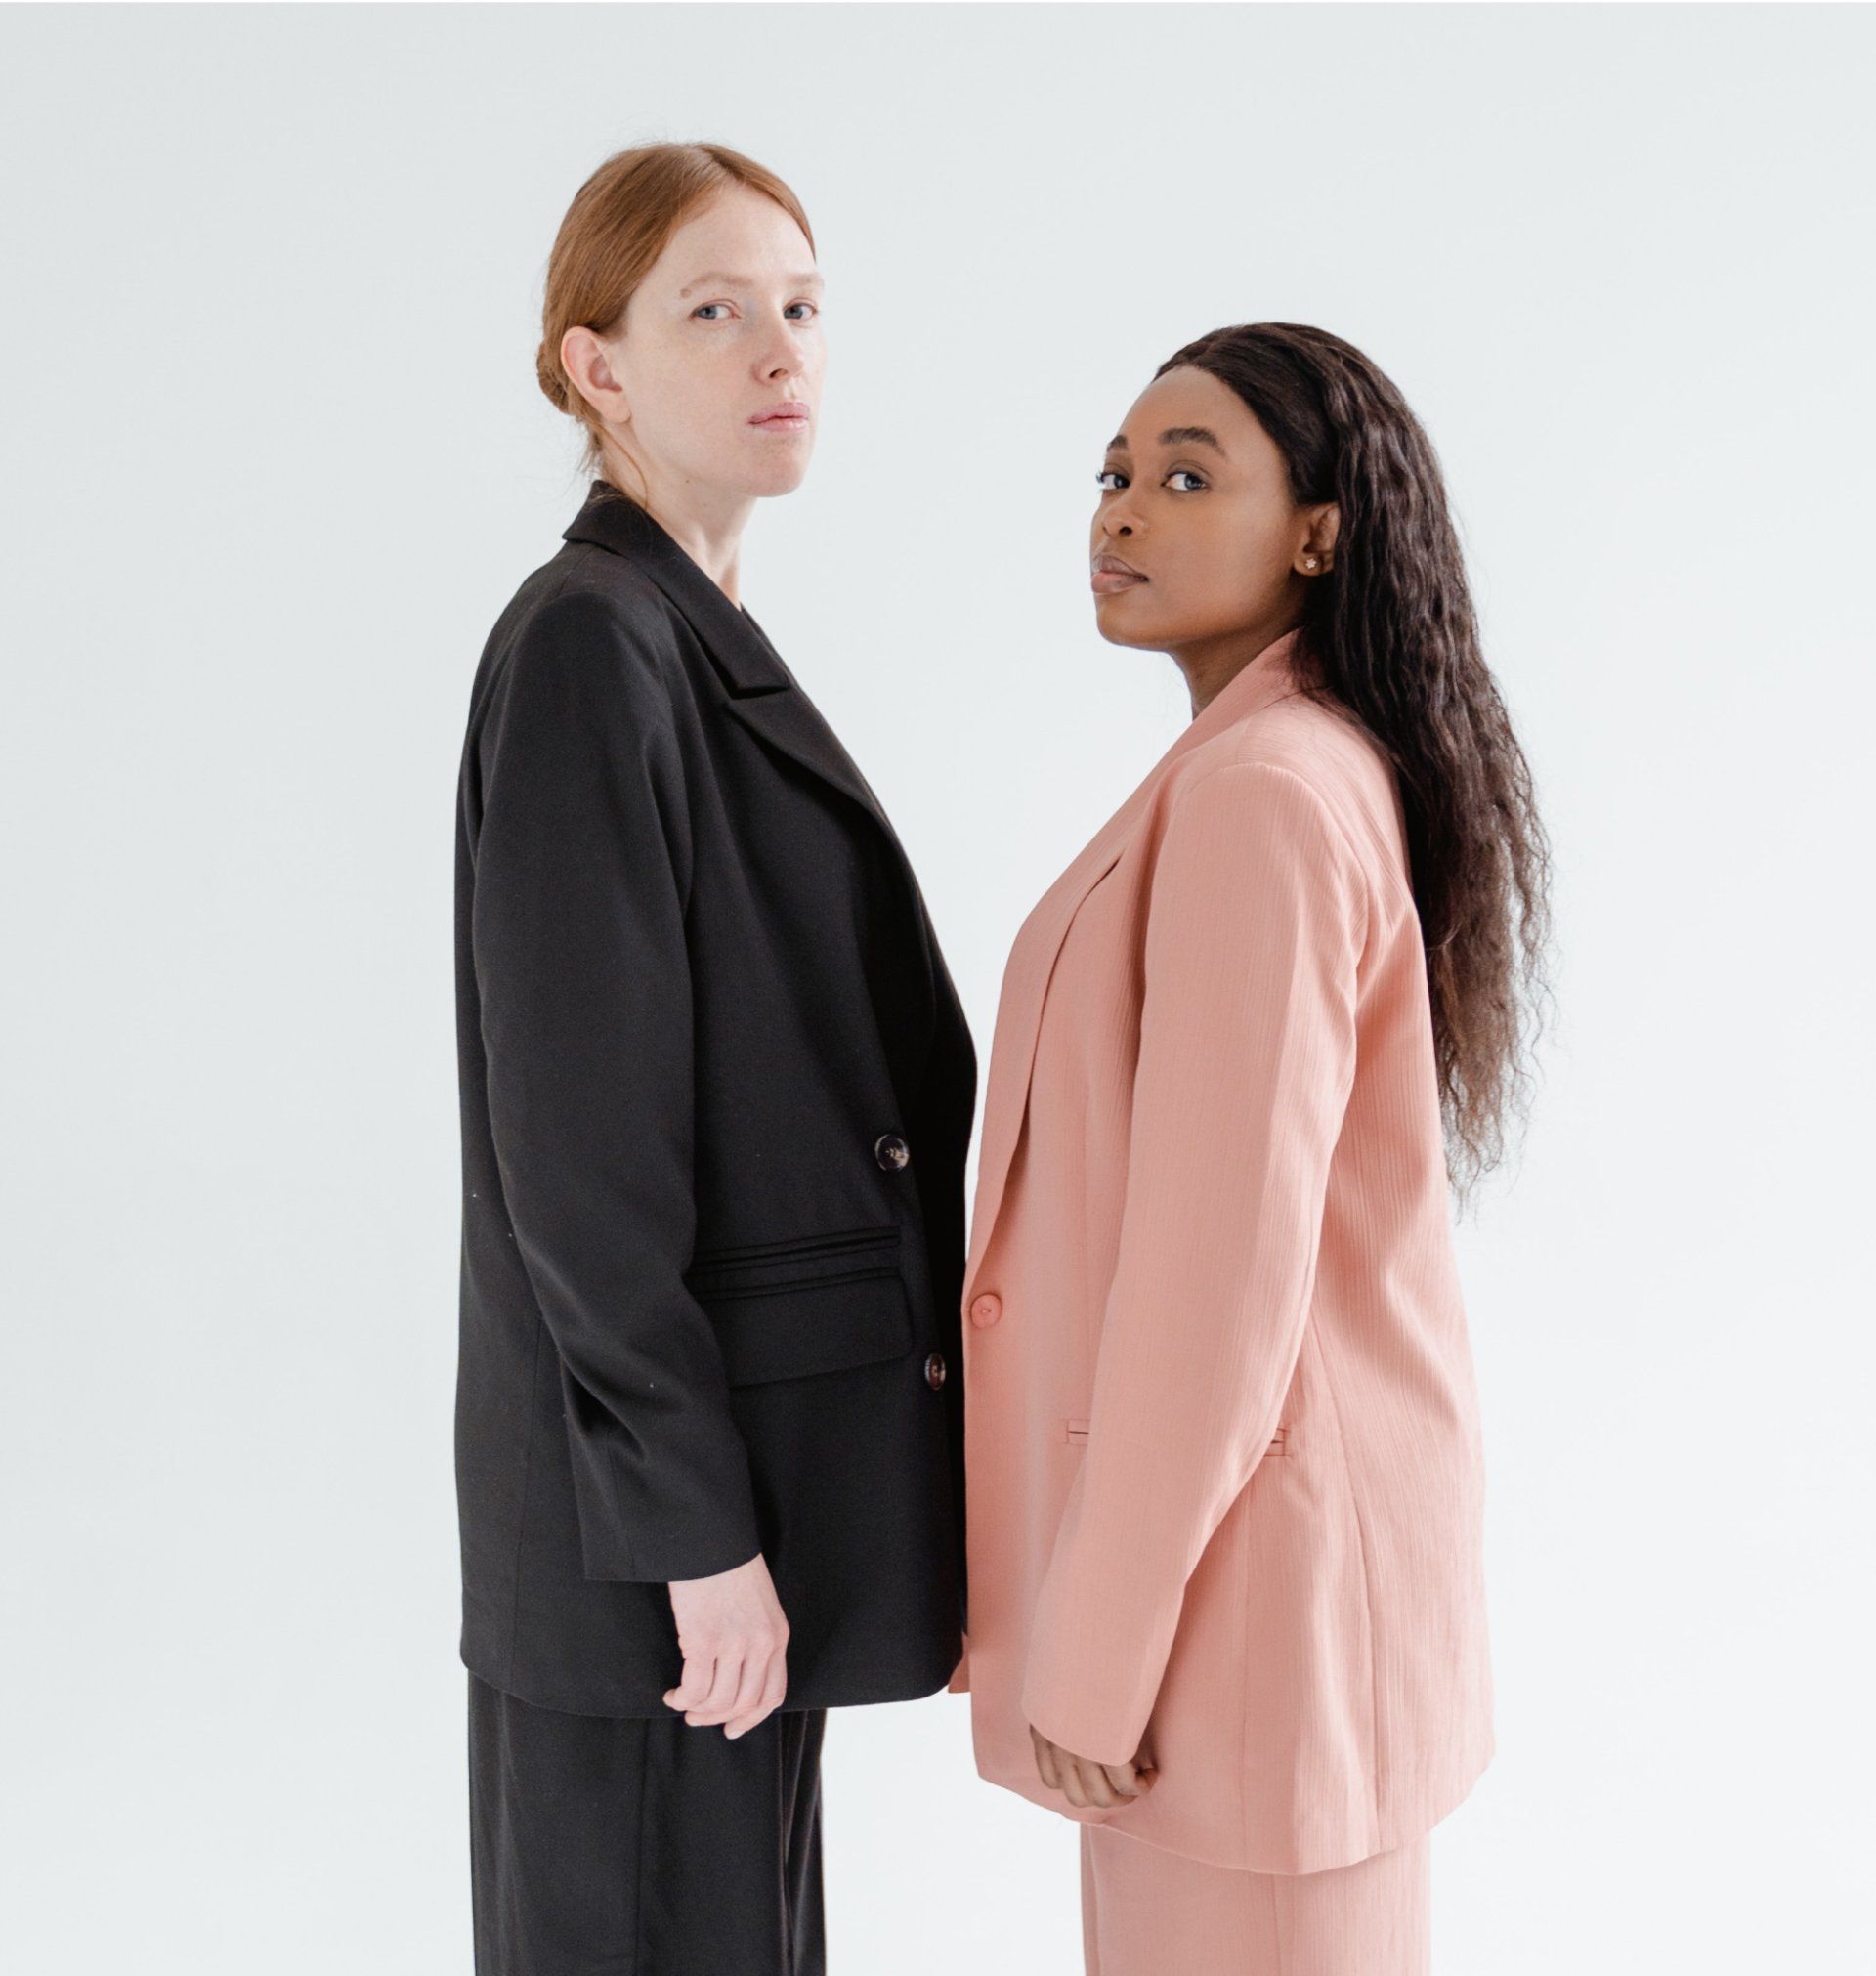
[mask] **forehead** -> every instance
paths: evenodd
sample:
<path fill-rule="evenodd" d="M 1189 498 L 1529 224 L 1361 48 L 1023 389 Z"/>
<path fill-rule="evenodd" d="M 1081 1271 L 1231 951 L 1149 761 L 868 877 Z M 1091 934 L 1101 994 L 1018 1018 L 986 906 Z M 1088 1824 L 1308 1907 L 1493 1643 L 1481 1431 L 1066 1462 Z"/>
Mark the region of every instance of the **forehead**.
<path fill-rule="evenodd" d="M 817 288 L 822 283 L 808 240 L 792 217 L 767 196 L 740 185 L 729 189 L 688 217 L 672 235 L 648 278 L 683 292 L 707 284 L 722 286 L 777 282 Z"/>
<path fill-rule="evenodd" d="M 1124 434 L 1130 450 L 1139 451 L 1159 445 L 1159 434 L 1164 428 L 1201 425 L 1212 429 L 1230 450 L 1233 436 L 1243 437 L 1259 426 L 1236 394 L 1209 373 L 1187 366 L 1180 366 L 1153 380 L 1129 408 L 1119 432 Z"/>
<path fill-rule="evenodd" d="M 1239 395 L 1211 374 L 1189 366 L 1180 366 L 1153 380 L 1130 407 L 1109 449 L 1136 461 L 1189 451 L 1212 471 L 1245 477 L 1250 485 L 1288 485 L 1288 468 L 1280 449 Z M 1222 455 L 1182 436 L 1195 427 L 1215 435 Z M 1171 440 L 1161 438 L 1169 430 L 1177 436 Z"/>

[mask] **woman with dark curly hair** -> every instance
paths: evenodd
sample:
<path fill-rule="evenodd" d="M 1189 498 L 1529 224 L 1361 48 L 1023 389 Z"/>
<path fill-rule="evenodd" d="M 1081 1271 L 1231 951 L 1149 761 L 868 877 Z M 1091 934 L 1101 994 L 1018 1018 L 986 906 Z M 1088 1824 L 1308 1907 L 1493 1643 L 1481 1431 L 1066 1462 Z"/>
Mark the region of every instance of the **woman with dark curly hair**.
<path fill-rule="evenodd" d="M 1530 1019 L 1542 995 L 1547 852 L 1525 761 L 1486 666 L 1432 448 L 1396 390 L 1359 351 L 1321 330 L 1268 322 L 1215 330 L 1167 361 L 1107 448 L 1089 550 L 1098 627 L 1111 642 L 1170 653 L 1189 684 L 1193 721 L 1031 914 L 1009 958 L 993 1050 L 965 1299 L 970 1630 L 965 1667 L 981 1774 L 1080 1823 L 1086 1966 L 1100 1976 L 1420 1976 L 1429 1965 L 1428 1831 L 1469 1792 L 1494 1746 L 1480 1544 L 1483 1461 L 1447 1196 L 1494 1163 L 1525 1077 Z"/>

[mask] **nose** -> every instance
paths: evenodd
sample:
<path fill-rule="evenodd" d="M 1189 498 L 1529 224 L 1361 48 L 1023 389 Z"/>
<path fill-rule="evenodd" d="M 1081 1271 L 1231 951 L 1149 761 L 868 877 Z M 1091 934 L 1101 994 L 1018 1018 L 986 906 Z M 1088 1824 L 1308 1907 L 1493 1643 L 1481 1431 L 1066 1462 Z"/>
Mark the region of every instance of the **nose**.
<path fill-rule="evenodd" d="M 1099 511 L 1098 525 L 1105 537 L 1114 539 L 1129 539 L 1141 533 L 1141 525 L 1125 504 L 1126 495 L 1111 501 Z"/>
<path fill-rule="evenodd" d="M 792 378 L 806 378 L 807 365 L 798 332 L 801 326 L 784 321 L 776 324 L 769 349 L 763 353 L 763 361 L 760 366 L 761 373 L 768 382 L 778 384 Z"/>

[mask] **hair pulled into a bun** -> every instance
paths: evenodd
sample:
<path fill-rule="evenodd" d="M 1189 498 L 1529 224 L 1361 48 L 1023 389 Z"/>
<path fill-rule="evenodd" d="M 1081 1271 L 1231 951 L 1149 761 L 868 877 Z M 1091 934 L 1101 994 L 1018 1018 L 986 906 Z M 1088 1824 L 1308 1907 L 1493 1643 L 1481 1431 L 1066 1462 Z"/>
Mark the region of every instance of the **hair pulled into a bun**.
<path fill-rule="evenodd" d="M 537 382 L 541 391 L 559 411 L 565 413 L 572 410 L 573 394 L 560 363 L 558 353 L 543 339 L 537 350 L 535 365 Z"/>
<path fill-rule="evenodd" d="M 578 190 L 563 220 L 549 258 L 535 368 L 540 391 L 558 410 L 580 421 L 585 431 L 584 464 L 589 472 L 604 475 L 603 427 L 598 413 L 570 380 L 558 355 L 565 335 L 575 325 L 609 334 L 621 322 L 632 296 L 680 226 L 698 208 L 732 185 L 744 185 L 774 200 L 797 222 L 813 249 L 813 236 L 800 202 L 782 180 L 742 153 L 715 144 L 653 143 L 626 150 L 606 160 Z"/>

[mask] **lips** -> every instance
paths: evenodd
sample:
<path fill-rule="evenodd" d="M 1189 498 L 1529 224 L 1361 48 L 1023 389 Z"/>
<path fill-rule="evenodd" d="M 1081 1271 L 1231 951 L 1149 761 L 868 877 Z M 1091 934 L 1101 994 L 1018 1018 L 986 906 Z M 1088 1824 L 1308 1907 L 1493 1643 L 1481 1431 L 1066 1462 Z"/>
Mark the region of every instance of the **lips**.
<path fill-rule="evenodd" d="M 796 431 L 806 428 L 810 418 L 810 408 L 806 403 L 798 401 L 784 401 L 769 407 L 749 419 L 748 423 L 762 430 Z"/>
<path fill-rule="evenodd" d="M 1144 584 L 1150 580 L 1123 559 L 1110 553 L 1103 553 L 1093 560 L 1090 582 L 1096 595 L 1111 595 Z"/>

